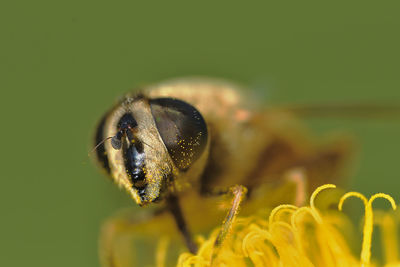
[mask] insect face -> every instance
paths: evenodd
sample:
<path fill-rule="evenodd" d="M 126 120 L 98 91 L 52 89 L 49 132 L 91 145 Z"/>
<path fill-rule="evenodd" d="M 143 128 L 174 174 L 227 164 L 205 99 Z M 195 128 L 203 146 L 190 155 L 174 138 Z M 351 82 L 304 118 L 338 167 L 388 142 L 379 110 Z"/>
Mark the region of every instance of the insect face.
<path fill-rule="evenodd" d="M 125 188 L 139 205 L 143 205 L 160 200 L 168 193 L 182 189 L 189 178 L 200 172 L 204 164 L 208 148 L 208 135 L 206 123 L 200 113 L 192 106 L 183 101 L 171 98 L 158 98 L 150 99 L 140 95 L 128 96 L 118 105 L 105 116 L 99 126 L 95 142 L 111 136 L 111 142 L 106 142 L 98 147 L 97 151 L 98 159 L 115 181 L 119 185 Z"/>

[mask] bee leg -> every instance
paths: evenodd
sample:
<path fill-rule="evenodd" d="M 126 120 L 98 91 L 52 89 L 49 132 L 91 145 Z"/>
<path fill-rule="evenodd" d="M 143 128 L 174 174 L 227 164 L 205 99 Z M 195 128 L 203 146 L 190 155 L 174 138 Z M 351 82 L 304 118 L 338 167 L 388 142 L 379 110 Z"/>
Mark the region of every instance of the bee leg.
<path fill-rule="evenodd" d="M 184 218 L 182 210 L 179 204 L 179 200 L 177 196 L 172 195 L 168 197 L 167 202 L 168 209 L 170 210 L 175 220 L 177 226 L 179 230 L 182 234 L 184 238 L 187 247 L 190 252 L 194 254 L 197 253 L 197 246 L 193 240 L 192 236 L 190 232 L 187 224 Z"/>
<path fill-rule="evenodd" d="M 219 251 L 224 241 L 231 230 L 234 220 L 239 210 L 240 205 L 247 191 L 245 187 L 240 185 L 236 185 L 236 186 L 231 187 L 229 191 L 233 194 L 233 198 L 231 203 L 231 207 L 223 222 L 222 226 L 213 246 L 213 250 L 211 258 L 211 266 L 213 261 L 217 256 Z"/>
<path fill-rule="evenodd" d="M 101 266 L 106 267 L 151 266 L 155 265 L 160 266 L 168 260 L 175 259 L 179 254 L 179 250 L 185 247 L 179 238 L 179 234 L 175 229 L 174 222 L 167 209 L 159 210 L 134 210 L 130 209 L 124 212 L 120 212 L 106 221 L 103 225 L 101 229 L 99 244 L 99 250 Z M 174 246 L 165 247 L 165 240 L 173 241 Z M 149 257 L 149 255 L 155 255 L 155 257 Z M 168 253 L 165 252 L 168 248 Z"/>

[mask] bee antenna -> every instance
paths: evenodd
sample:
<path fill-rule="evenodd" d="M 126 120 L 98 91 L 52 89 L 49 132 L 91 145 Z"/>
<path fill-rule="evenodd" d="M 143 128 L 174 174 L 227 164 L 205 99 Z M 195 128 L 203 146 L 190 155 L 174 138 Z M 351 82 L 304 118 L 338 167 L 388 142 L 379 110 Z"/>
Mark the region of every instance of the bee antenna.
<path fill-rule="evenodd" d="M 121 141 L 122 133 L 121 131 L 116 134 L 116 135 L 108 137 L 99 142 L 88 154 L 89 158 L 93 152 L 101 145 L 108 140 L 111 139 L 111 144 L 114 149 L 119 150 L 121 147 Z M 154 150 L 154 148 L 150 145 L 143 141 L 141 141 L 141 142 L 149 147 Z"/>
<path fill-rule="evenodd" d="M 154 148 L 150 145 L 143 141 L 141 141 L 141 142 L 149 147 L 154 150 Z"/>
<path fill-rule="evenodd" d="M 115 136 L 110 136 L 112 137 L 108 137 L 104 139 L 95 146 L 88 154 L 89 158 L 93 152 L 101 145 L 106 141 L 114 137 Z"/>

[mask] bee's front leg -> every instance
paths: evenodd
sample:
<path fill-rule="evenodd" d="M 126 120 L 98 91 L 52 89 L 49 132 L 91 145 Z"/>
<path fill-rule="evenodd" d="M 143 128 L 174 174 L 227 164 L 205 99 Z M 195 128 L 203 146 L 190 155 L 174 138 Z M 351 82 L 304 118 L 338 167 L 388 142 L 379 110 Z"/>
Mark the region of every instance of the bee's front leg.
<path fill-rule="evenodd" d="M 197 253 L 197 246 L 193 240 L 192 235 L 190 231 L 187 223 L 184 217 L 179 201 L 178 197 L 174 195 L 172 195 L 167 198 L 167 207 L 173 216 L 175 220 L 177 227 L 183 236 L 187 247 L 190 252 L 193 253 Z"/>
<path fill-rule="evenodd" d="M 216 257 L 223 243 L 232 228 L 233 223 L 239 210 L 240 205 L 244 199 L 247 189 L 243 186 L 239 185 L 235 185 L 229 189 L 229 193 L 233 194 L 233 198 L 231 203 L 231 207 L 226 216 L 224 220 L 219 233 L 214 243 L 213 247 L 213 251 L 211 257 L 211 266 L 213 261 Z"/>

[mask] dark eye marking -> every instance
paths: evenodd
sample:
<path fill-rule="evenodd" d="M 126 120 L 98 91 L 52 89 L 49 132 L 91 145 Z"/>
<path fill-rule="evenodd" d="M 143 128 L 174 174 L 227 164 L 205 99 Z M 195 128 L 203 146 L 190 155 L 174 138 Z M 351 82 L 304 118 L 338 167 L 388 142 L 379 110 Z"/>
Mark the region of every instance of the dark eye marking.
<path fill-rule="evenodd" d="M 194 162 L 201 156 L 207 144 L 207 126 L 199 111 L 191 105 L 181 100 L 170 98 L 157 98 L 149 101 L 152 114 L 161 137 L 172 159 L 177 167 L 182 170 L 186 170 Z"/>

